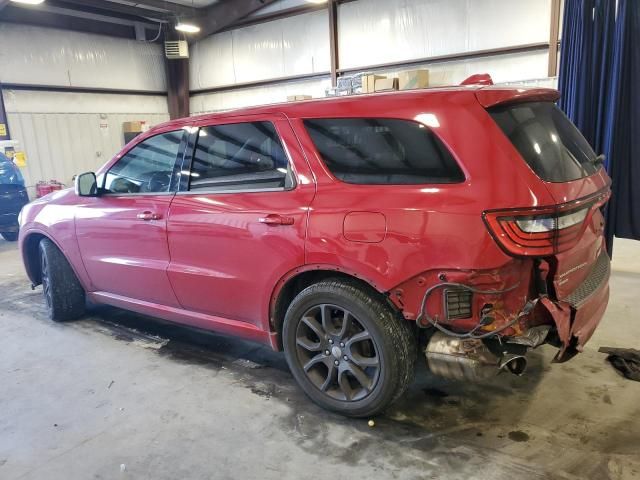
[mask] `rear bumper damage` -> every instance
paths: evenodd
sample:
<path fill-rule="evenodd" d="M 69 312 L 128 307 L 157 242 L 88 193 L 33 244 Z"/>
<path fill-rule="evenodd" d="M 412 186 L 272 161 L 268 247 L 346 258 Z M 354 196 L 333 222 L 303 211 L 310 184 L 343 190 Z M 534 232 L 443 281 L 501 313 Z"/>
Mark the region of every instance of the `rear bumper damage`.
<path fill-rule="evenodd" d="M 390 293 L 391 300 L 402 309 L 405 317 L 416 320 L 417 325 L 425 330 L 425 352 L 430 368 L 434 373 L 451 378 L 477 380 L 504 370 L 521 375 L 526 367 L 526 354 L 529 349 L 548 343 L 560 348 L 554 360 L 560 363 L 571 358 L 582 349 L 603 317 L 608 300 L 609 258 L 604 251 L 592 267 L 591 272 L 580 286 L 564 299 L 555 299 L 548 279 L 549 265 L 545 262 L 532 259 L 516 259 L 502 268 L 489 271 L 450 271 L 428 272 L 404 283 Z"/>
<path fill-rule="evenodd" d="M 562 346 L 555 360 L 560 362 L 568 360 L 581 351 L 594 332 L 604 315 L 608 303 L 609 295 L 610 262 L 607 252 L 602 252 L 596 261 L 586 279 L 570 294 L 561 300 L 555 302 L 549 298 L 542 299 L 541 303 L 553 319 L 558 339 Z"/>

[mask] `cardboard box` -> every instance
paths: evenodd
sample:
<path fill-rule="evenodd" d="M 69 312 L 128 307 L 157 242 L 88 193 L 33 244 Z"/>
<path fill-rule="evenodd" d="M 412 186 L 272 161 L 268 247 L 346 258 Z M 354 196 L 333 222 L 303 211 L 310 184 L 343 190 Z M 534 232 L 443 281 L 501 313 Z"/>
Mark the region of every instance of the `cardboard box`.
<path fill-rule="evenodd" d="M 123 122 L 123 133 L 140 133 L 146 130 L 146 121 L 129 121 L 127 122 Z"/>
<path fill-rule="evenodd" d="M 312 96 L 308 95 L 290 95 L 288 96 L 287 97 L 287 101 L 290 102 L 305 100 L 308 100 L 312 99 Z"/>
<path fill-rule="evenodd" d="M 409 70 L 398 73 L 398 77 L 399 89 L 402 90 L 425 88 L 429 86 L 429 71 L 426 69 L 420 69 L 416 70 Z"/>
<path fill-rule="evenodd" d="M 375 92 L 387 91 L 396 90 L 398 89 L 398 79 L 394 77 L 384 77 L 386 78 L 375 79 Z"/>
<path fill-rule="evenodd" d="M 387 77 L 380 75 L 368 74 L 363 76 L 362 75 L 361 86 L 361 93 L 371 93 L 375 92 L 375 84 L 376 80 L 383 79 Z"/>

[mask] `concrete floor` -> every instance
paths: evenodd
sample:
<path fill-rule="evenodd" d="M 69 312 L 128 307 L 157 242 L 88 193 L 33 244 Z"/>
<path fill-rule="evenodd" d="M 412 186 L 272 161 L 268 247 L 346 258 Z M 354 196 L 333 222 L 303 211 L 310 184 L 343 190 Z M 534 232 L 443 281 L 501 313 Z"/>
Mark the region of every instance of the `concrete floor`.
<path fill-rule="evenodd" d="M 605 318 L 585 353 L 562 365 L 549 364 L 555 349 L 545 346 L 532 354 L 528 375 L 520 378 L 504 374 L 481 386 L 433 379 L 423 369 L 408 395 L 386 415 L 376 419 L 372 429 L 365 420 L 349 420 L 325 412 L 310 403 L 293 382 L 282 355 L 247 342 L 165 325 L 112 308 L 96 308 L 83 320 L 68 324 L 54 324 L 46 319 L 40 290 L 30 291 L 15 245 L 0 240 L 0 479 L 248 479 L 375 478 L 430 479 L 628 479 L 640 477 L 640 383 L 625 380 L 612 369 L 597 350 L 600 345 L 640 348 L 640 320 L 636 303 L 640 290 L 640 243 L 616 240 L 611 302 Z"/>

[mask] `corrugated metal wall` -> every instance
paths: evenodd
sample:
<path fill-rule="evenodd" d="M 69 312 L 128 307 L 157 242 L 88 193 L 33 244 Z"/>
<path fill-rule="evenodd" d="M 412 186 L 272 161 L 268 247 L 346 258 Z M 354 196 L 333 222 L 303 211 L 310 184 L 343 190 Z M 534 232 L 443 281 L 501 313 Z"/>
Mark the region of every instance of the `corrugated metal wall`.
<path fill-rule="evenodd" d="M 122 125 L 124 121 L 144 120 L 151 125 L 168 120 L 166 98 L 162 96 L 151 96 L 25 91 L 4 91 L 5 102 L 12 138 L 20 142 L 20 149 L 25 151 L 27 159 L 26 166 L 21 169 L 30 188 L 29 192 L 33 197 L 33 187 L 37 181 L 55 179 L 69 185 L 73 176 L 81 172 L 95 170 L 121 149 L 124 144 Z"/>
<path fill-rule="evenodd" d="M 340 67 L 345 68 L 359 68 L 363 66 L 450 54 L 460 53 L 548 41 L 550 22 L 550 0 L 361 0 L 340 5 L 338 18 L 340 55 Z"/>
<path fill-rule="evenodd" d="M 70 185 L 73 175 L 99 167 L 121 149 L 124 144 L 122 122 L 142 119 L 152 125 L 168 119 L 166 96 L 78 93 L 50 91 L 5 90 L 4 97 L 12 139 L 19 141 L 21 150 L 26 151 L 27 165 L 22 168 L 27 184 L 32 187 L 37 181 L 55 179 Z M 163 54 L 161 45 L 97 35 L 30 26 L 0 23 L 0 83 L 60 87 L 73 87 L 150 92 L 164 92 L 166 88 Z"/>
<path fill-rule="evenodd" d="M 328 16 L 326 11 L 322 10 L 237 29 L 210 36 L 192 46 L 190 64 L 190 89 L 196 90 L 290 76 L 330 71 Z"/>
<path fill-rule="evenodd" d="M 213 93 L 192 95 L 190 99 L 190 107 L 193 114 L 197 114 L 243 107 L 250 105 L 259 105 L 271 103 L 285 102 L 288 95 L 310 95 L 316 98 L 324 96 L 325 90 L 331 86 L 330 77 L 326 78 L 283 83 L 259 87 L 241 88 Z"/>
<path fill-rule="evenodd" d="M 355 69 L 377 64 L 407 61 L 433 56 L 544 42 L 548 42 L 551 12 L 551 0 L 359 0 L 338 5 L 340 68 Z M 329 71 L 329 45 L 327 12 L 323 10 L 213 35 L 199 42 L 192 48 L 191 69 L 191 89 L 196 90 L 235 85 L 239 83 L 279 78 L 285 76 Z M 435 85 L 457 84 L 472 73 L 489 72 L 497 83 L 524 81 L 546 78 L 548 54 L 545 50 L 525 53 L 487 57 L 455 62 L 424 64 L 431 72 L 431 83 Z M 329 82 L 327 78 L 255 88 L 242 88 L 216 93 L 194 95 L 191 102 L 193 113 L 284 101 L 287 95 L 295 93 L 322 96 Z M 268 7 L 274 11 L 289 5 L 299 5 L 298 0 L 282 0 Z M 398 69 L 389 69 L 380 73 L 394 74 Z"/>
<path fill-rule="evenodd" d="M 162 92 L 166 91 L 164 64 L 162 47 L 157 44 L 84 33 L 16 24 L 0 23 L 0 82 L 7 84 L 18 84 L 153 91 Z"/>

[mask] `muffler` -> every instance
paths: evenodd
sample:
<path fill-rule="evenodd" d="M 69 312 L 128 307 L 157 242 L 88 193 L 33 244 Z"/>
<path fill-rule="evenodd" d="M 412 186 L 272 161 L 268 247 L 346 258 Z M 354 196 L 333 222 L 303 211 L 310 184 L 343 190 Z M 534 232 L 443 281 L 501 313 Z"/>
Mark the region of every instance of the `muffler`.
<path fill-rule="evenodd" d="M 451 379 L 475 381 L 481 381 L 494 376 L 504 369 L 518 375 L 522 375 L 526 369 L 527 361 L 523 355 L 511 354 L 506 354 L 500 357 L 493 353 L 481 339 L 463 339 L 449 336 L 441 332 L 437 332 L 430 338 L 425 351 L 426 361 L 431 372 L 436 375 Z"/>

